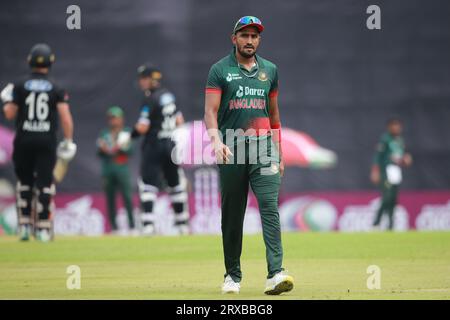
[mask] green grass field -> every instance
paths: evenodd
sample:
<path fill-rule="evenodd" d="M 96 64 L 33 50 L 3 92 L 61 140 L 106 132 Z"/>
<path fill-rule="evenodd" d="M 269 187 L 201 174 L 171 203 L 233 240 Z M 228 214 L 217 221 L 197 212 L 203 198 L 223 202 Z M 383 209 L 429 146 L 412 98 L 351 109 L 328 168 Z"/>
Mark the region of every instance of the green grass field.
<path fill-rule="evenodd" d="M 149 238 L 118 237 L 108 236 L 96 238 L 82 237 L 58 237 L 55 242 L 45 244 L 34 241 L 23 243 L 12 237 L 0 237 L 0 299 L 450 299 L 450 233 L 407 232 L 403 233 L 287 233 L 283 235 L 285 254 L 285 266 L 295 279 L 294 291 L 281 296 L 269 297 L 263 295 L 266 269 L 262 235 L 245 236 L 242 260 L 243 276 L 240 296 L 224 296 L 220 293 L 223 271 L 221 238 L 216 236 L 159 237 Z M 68 290 L 66 286 L 66 268 L 70 265 L 78 265 L 81 269 L 81 290 Z M 368 265 L 378 265 L 381 269 L 381 289 L 367 289 L 366 282 L 369 276 L 366 272 Z"/>

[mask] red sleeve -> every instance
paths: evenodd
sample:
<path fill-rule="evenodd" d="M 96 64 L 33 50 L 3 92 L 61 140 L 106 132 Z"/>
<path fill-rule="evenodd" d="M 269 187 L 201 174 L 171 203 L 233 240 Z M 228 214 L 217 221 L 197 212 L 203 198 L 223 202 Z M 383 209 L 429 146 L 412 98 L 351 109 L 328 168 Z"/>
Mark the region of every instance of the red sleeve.
<path fill-rule="evenodd" d="M 205 94 L 206 93 L 221 94 L 222 92 L 223 91 L 219 88 L 206 88 L 205 90 Z"/>
<path fill-rule="evenodd" d="M 269 98 L 277 97 L 278 95 L 278 88 L 274 89 L 269 92 Z"/>

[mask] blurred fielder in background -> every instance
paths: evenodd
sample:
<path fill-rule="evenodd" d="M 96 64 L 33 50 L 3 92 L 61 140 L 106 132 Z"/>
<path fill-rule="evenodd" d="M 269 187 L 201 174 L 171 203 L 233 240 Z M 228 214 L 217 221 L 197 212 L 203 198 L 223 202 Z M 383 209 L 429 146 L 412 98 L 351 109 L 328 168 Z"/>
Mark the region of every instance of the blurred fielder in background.
<path fill-rule="evenodd" d="M 268 272 L 264 294 L 277 295 L 293 289 L 293 278 L 283 272 L 282 264 L 283 254 L 278 206 L 278 197 L 284 166 L 281 158 L 280 133 L 281 128 L 278 104 L 278 74 L 276 65 L 255 54 L 261 41 L 260 34 L 264 28 L 260 20 L 252 16 L 245 16 L 238 20 L 233 30 L 231 38 L 234 46 L 230 54 L 213 65 L 210 69 L 206 85 L 205 102 L 205 122 L 210 134 L 219 166 L 221 191 L 222 231 L 226 273 L 222 289 L 222 293 L 239 293 L 242 276 L 240 262 L 242 247 L 244 217 L 247 205 L 248 189 L 250 185 L 258 201 L 266 250 L 266 256 Z M 245 161 L 237 163 L 238 155 L 231 161 L 233 155 L 229 147 L 245 150 Z M 258 155 L 250 150 L 258 144 Z M 236 133 L 229 139 L 227 129 Z M 218 129 L 226 140 L 226 144 L 222 141 Z M 238 131 L 246 131 L 238 137 Z M 262 158 L 272 160 L 266 162 Z"/>
<path fill-rule="evenodd" d="M 139 85 L 144 94 L 140 116 L 135 126 L 132 136 L 144 135 L 142 146 L 142 152 L 139 187 L 139 192 L 142 209 L 141 219 L 142 225 L 142 231 L 144 235 L 151 235 L 155 233 L 154 216 L 154 206 L 158 191 L 162 186 L 162 182 L 166 183 L 175 216 L 175 226 L 180 234 L 189 234 L 189 217 L 187 187 L 187 181 L 181 168 L 172 161 L 171 154 L 175 144 L 172 139 L 173 131 L 184 122 L 183 114 L 177 108 L 175 101 L 175 96 L 161 85 L 162 74 L 158 69 L 149 65 L 143 65 L 138 68 Z M 164 179 L 161 181 L 161 173 Z"/>
<path fill-rule="evenodd" d="M 47 44 L 37 44 L 32 49 L 27 59 L 32 72 L 22 80 L 9 85 L 1 92 L 1 97 L 4 104 L 3 109 L 6 119 L 11 120 L 16 119 L 16 133 L 14 144 L 13 160 L 17 179 L 17 192 L 16 196 L 20 239 L 25 241 L 29 239 L 32 230 L 38 239 L 45 242 L 53 239 L 53 226 L 52 222 L 53 198 L 55 191 L 54 178 L 53 173 L 57 157 L 66 163 L 74 157 L 76 152 L 76 145 L 72 142 L 73 134 L 73 124 L 68 102 L 68 94 L 49 78 L 49 70 L 56 57 Z M 58 114 L 62 125 L 64 140 L 57 146 Z"/>
<path fill-rule="evenodd" d="M 371 170 L 371 178 L 372 182 L 381 188 L 382 196 L 381 204 L 377 212 L 373 225 L 377 228 L 379 225 L 383 214 L 387 214 L 389 221 L 388 227 L 391 231 L 394 227 L 394 211 L 397 204 L 398 188 L 402 181 L 402 167 L 409 167 L 412 163 L 412 158 L 410 154 L 405 152 L 405 145 L 402 136 L 402 122 L 397 118 L 391 118 L 387 124 L 387 132 L 383 134 L 377 147 L 374 159 L 374 163 Z"/>
<path fill-rule="evenodd" d="M 109 127 L 101 132 L 97 140 L 98 154 L 101 159 L 102 165 L 102 173 L 103 185 L 106 197 L 109 221 L 113 232 L 118 231 L 116 220 L 117 213 L 116 202 L 116 191 L 120 191 L 127 214 L 130 233 L 134 233 L 135 224 L 134 224 L 132 200 L 132 190 L 130 181 L 129 158 L 132 152 L 131 129 L 124 126 L 124 114 L 122 109 L 118 106 L 113 106 L 107 110 L 108 123 Z"/>

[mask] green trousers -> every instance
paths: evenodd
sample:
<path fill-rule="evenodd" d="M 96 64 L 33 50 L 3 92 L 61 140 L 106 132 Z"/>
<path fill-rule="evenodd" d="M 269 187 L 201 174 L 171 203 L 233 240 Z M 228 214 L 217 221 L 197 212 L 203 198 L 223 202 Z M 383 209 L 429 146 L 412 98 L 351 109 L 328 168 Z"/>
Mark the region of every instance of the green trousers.
<path fill-rule="evenodd" d="M 378 226 L 384 213 L 388 215 L 389 220 L 389 224 L 388 226 L 389 230 L 392 230 L 394 226 L 394 211 L 397 204 L 398 190 L 398 185 L 392 185 L 385 178 L 381 181 L 380 185 L 382 193 L 382 198 L 380 206 L 377 212 L 376 217 L 373 224 L 374 226 Z"/>
<path fill-rule="evenodd" d="M 261 144 L 248 138 L 235 144 L 234 155 L 231 160 L 232 164 L 219 164 L 221 195 L 221 205 L 222 213 L 221 222 L 225 268 L 226 270 L 225 276 L 230 275 L 234 281 L 240 282 L 242 277 L 240 258 L 242 250 L 243 230 L 244 217 L 247 205 L 247 198 L 250 185 L 257 199 L 261 218 L 263 234 L 266 250 L 266 258 L 269 278 L 282 270 L 282 261 L 283 255 L 278 207 L 278 197 L 281 180 L 279 172 L 279 162 L 276 156 L 275 150 L 270 138 L 265 137 L 266 143 Z M 241 150 L 245 150 L 245 155 L 242 154 Z"/>
<path fill-rule="evenodd" d="M 109 220 L 112 230 L 117 230 L 116 217 L 117 213 L 116 202 L 116 194 L 118 190 L 121 193 L 124 205 L 126 209 L 130 229 L 135 227 L 134 223 L 132 201 L 132 191 L 130 181 L 130 176 L 128 166 L 124 165 L 118 165 L 112 164 L 103 169 L 103 179 L 104 189 L 106 197 L 108 214 Z"/>

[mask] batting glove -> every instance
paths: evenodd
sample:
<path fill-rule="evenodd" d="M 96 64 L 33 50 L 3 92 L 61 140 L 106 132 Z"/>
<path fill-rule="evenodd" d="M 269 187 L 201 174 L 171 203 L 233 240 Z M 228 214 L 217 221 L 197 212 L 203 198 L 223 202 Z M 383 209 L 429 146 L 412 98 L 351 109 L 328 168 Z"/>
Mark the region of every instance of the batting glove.
<path fill-rule="evenodd" d="M 76 153 L 77 149 L 77 146 L 72 140 L 68 139 L 64 139 L 63 141 L 59 143 L 57 150 L 57 154 L 58 158 L 59 158 L 66 161 L 71 161 L 74 157 Z"/>

